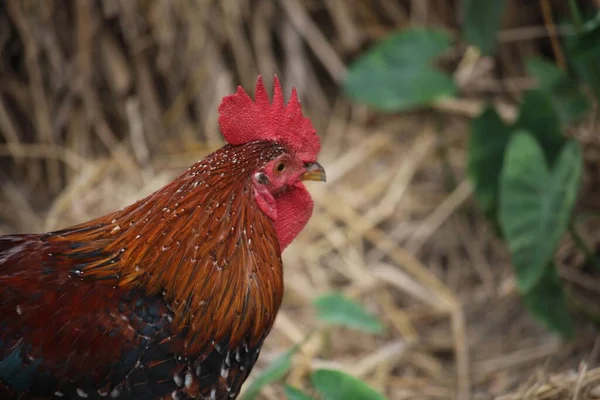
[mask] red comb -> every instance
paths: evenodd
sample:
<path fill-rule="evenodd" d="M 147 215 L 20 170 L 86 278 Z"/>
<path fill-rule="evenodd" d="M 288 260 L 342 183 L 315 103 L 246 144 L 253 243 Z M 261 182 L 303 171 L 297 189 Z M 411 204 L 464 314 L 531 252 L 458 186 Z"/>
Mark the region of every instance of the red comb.
<path fill-rule="evenodd" d="M 292 95 L 286 107 L 281 86 L 277 76 L 274 77 L 274 90 L 273 99 L 271 103 L 260 75 L 257 80 L 255 92 L 255 102 L 239 85 L 235 94 L 224 97 L 219 107 L 219 124 L 222 133 L 228 143 L 234 145 L 238 145 L 258 140 L 270 140 L 282 144 L 292 151 L 304 162 L 314 162 L 320 149 L 319 139 L 310 120 L 303 116 L 301 105 L 298 99 L 296 90 L 292 87 Z"/>

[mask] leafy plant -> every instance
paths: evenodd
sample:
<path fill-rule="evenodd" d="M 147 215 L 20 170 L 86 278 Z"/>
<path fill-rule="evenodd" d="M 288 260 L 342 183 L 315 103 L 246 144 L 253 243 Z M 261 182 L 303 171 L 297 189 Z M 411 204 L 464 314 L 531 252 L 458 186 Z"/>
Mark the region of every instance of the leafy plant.
<path fill-rule="evenodd" d="M 510 251 L 519 289 L 529 310 L 551 329 L 567 337 L 572 336 L 573 330 L 564 293 L 553 262 L 554 254 L 560 240 L 569 229 L 578 192 L 583 161 L 579 144 L 565 137 L 564 130 L 581 120 L 590 108 L 590 102 L 579 86 L 580 81 L 588 83 L 596 95 L 600 98 L 600 78 L 597 67 L 600 63 L 600 48 L 596 44 L 600 34 L 600 11 L 593 20 L 585 22 L 579 14 L 574 0 L 569 0 L 575 35 L 565 39 L 565 51 L 573 70 L 563 70 L 547 60 L 538 57 L 527 61 L 527 71 L 538 82 L 538 88 L 524 93 L 517 120 L 511 124 L 505 123 L 494 109 L 489 107 L 471 121 L 467 166 L 467 173 L 473 182 L 475 199 L 507 244 Z M 397 112 L 430 105 L 442 96 L 453 94 L 455 90 L 450 78 L 433 68 L 432 62 L 450 46 L 449 36 L 441 31 L 422 28 L 412 28 L 394 34 L 373 47 L 351 65 L 344 87 L 352 98 L 380 110 Z M 493 53 L 505 1 L 489 0 L 462 0 L 463 38 L 486 54 Z M 331 322 L 344 324 L 342 316 L 320 315 Z M 588 257 L 592 254 L 582 247 Z"/>
<path fill-rule="evenodd" d="M 597 67 L 600 63 L 600 49 L 597 45 L 597 41 L 600 36 L 600 10 L 585 22 L 575 0 L 568 0 L 570 12 L 570 21 L 566 23 L 564 27 L 576 33 L 575 35 L 564 35 L 563 40 L 564 46 L 568 61 L 576 77 L 588 84 L 597 99 L 600 99 L 600 74 Z"/>
<path fill-rule="evenodd" d="M 311 376 L 311 381 L 317 392 L 321 394 L 325 400 L 345 400 L 349 399 L 358 400 L 385 400 L 385 397 L 360 380 L 352 376 L 337 370 L 319 369 L 314 372 Z"/>
<path fill-rule="evenodd" d="M 502 167 L 504 163 L 505 152 L 513 132 L 520 129 L 524 129 L 530 132 L 540 143 L 544 151 L 544 158 L 552 162 L 564 144 L 565 139 L 561 132 L 554 106 L 548 93 L 533 90 L 527 93 L 522 104 L 518 120 L 512 125 L 506 125 L 493 108 L 488 108 L 472 121 L 470 129 L 470 138 L 467 163 L 467 171 L 472 180 L 475 187 L 474 196 L 483 210 L 490 218 L 495 219 L 498 208 L 498 201 L 500 197 L 500 179 Z"/>
<path fill-rule="evenodd" d="M 358 303 L 338 293 L 327 293 L 315 299 L 313 304 L 319 318 L 324 324 L 321 328 L 331 328 L 339 326 L 357 330 L 371 334 L 376 334 L 383 331 L 383 325 L 378 319 L 371 315 Z M 360 400 L 365 399 L 379 399 L 386 400 L 383 396 L 377 393 L 361 380 L 339 371 L 331 370 L 317 370 L 310 376 L 314 391 L 321 394 L 324 400 L 344 399 L 349 398 Z M 270 364 L 250 385 L 244 394 L 243 400 L 254 400 L 264 386 L 280 380 L 285 377 L 292 365 L 292 359 L 303 343 L 299 343 L 288 350 Z M 314 398 L 294 387 L 285 384 L 284 392 L 288 400 L 314 400 Z M 378 397 L 364 397 L 375 393 Z M 304 340 L 308 339 L 309 334 Z"/>
<path fill-rule="evenodd" d="M 574 332 L 571 317 L 568 310 L 564 292 L 561 282 L 557 274 L 555 265 L 551 262 L 544 270 L 543 274 L 536 284 L 531 289 L 531 290 L 523 295 L 525 304 L 532 314 L 542 321 L 551 329 L 570 339 L 574 337 Z"/>
<path fill-rule="evenodd" d="M 527 62 L 527 70 L 538 82 L 540 89 L 548 94 L 551 101 L 558 114 L 560 121 L 563 126 L 568 126 L 579 121 L 583 115 L 587 112 L 590 106 L 589 100 L 580 91 L 575 80 L 566 74 L 560 69 L 549 61 L 539 58 L 533 58 Z"/>
<path fill-rule="evenodd" d="M 500 27 L 501 18 L 506 5 L 506 0 L 462 0 L 462 11 L 464 22 L 462 25 L 462 37 L 469 43 L 479 48 L 482 53 L 487 54 L 492 54 L 496 44 L 497 38 L 497 33 Z"/>
<path fill-rule="evenodd" d="M 292 356 L 298 351 L 299 347 L 297 344 L 289 349 L 276 359 L 259 375 L 255 379 L 244 393 L 242 400 L 253 400 L 259 394 L 263 387 L 284 377 L 290 369 L 292 365 Z"/>
<path fill-rule="evenodd" d="M 590 108 L 589 100 L 581 91 L 576 79 L 547 60 L 536 58 L 527 61 L 527 71 L 536 79 L 539 89 L 525 93 L 517 121 L 511 125 L 505 124 L 493 109 L 488 109 L 472 121 L 467 169 L 474 185 L 474 197 L 488 217 L 500 228 L 498 233 L 505 239 L 510 250 L 518 286 L 528 310 L 551 329 L 569 338 L 574 335 L 566 299 L 552 259 L 559 241 L 569 228 L 578 191 L 583 161 L 579 143 L 565 138 L 562 130 L 579 121 Z M 600 97 L 600 80 L 596 73 L 600 57 L 595 38 L 600 32 L 600 12 L 594 20 L 584 24 L 573 1 L 569 1 L 576 35 L 566 40 L 566 50 L 577 77 L 588 83 L 596 95 Z M 581 249 L 590 257 L 589 250 Z"/>
<path fill-rule="evenodd" d="M 311 374 L 310 380 L 315 391 L 325 400 L 345 400 L 349 399 L 358 400 L 386 400 L 385 396 L 375 390 L 361 380 L 357 378 L 338 370 L 324 369 L 318 369 Z M 315 398 L 308 395 L 296 388 L 286 385 L 284 392 L 288 400 L 315 400 Z"/>
<path fill-rule="evenodd" d="M 540 280 L 551 262 L 555 248 L 567 229 L 577 192 L 581 170 L 582 158 L 578 143 L 572 140 L 566 143 L 550 171 L 547 165 L 542 148 L 531 134 L 523 129 L 514 132 L 507 148 L 500 181 L 500 198 L 499 221 L 511 253 L 518 284 L 522 293 L 528 293 Z"/>
<path fill-rule="evenodd" d="M 444 30 L 421 28 L 414 28 L 397 32 L 374 46 L 357 60 L 350 65 L 348 74 L 344 83 L 344 89 L 349 96 L 374 108 L 384 111 L 390 111 L 409 110 L 427 105 L 441 97 L 454 94 L 456 88 L 452 79 L 432 66 L 433 60 L 450 48 L 451 39 L 449 34 Z"/>
<path fill-rule="evenodd" d="M 467 171 L 474 185 L 474 196 L 485 213 L 492 218 L 498 212 L 499 184 L 502 166 L 504 162 L 504 154 L 510 138 L 512 127 L 505 125 L 497 113 L 493 108 L 489 108 L 471 122 L 467 164 Z"/>
<path fill-rule="evenodd" d="M 468 172 L 474 184 L 474 197 L 491 220 L 501 228 L 499 233 L 506 241 L 510 251 L 519 289 L 529 310 L 550 328 L 566 337 L 573 337 L 573 329 L 564 293 L 553 262 L 553 256 L 559 241 L 568 229 L 579 188 L 581 171 L 583 162 L 580 147 L 577 142 L 565 138 L 562 130 L 579 121 L 590 108 L 589 101 L 578 86 L 576 80 L 565 71 L 546 60 L 537 58 L 527 61 L 528 72 L 538 81 L 539 89 L 525 93 L 517 121 L 512 125 L 505 125 L 493 110 L 488 109 L 472 121 L 468 165 Z M 578 33 L 567 46 L 567 51 L 579 77 L 588 82 L 598 96 L 600 92 L 594 89 L 597 79 L 589 61 L 594 52 L 591 42 L 591 33 L 598 27 L 597 23 L 578 28 Z M 597 58 L 593 65 L 598 65 L 600 52 L 596 51 Z M 582 249 L 589 257 L 589 251 Z"/>
<path fill-rule="evenodd" d="M 319 319 L 328 324 L 343 326 L 350 328 L 364 331 L 368 333 L 382 333 L 383 327 L 379 320 L 367 313 L 361 305 L 349 299 L 338 293 L 329 293 L 321 296 L 315 299 L 313 304 L 317 311 Z"/>
<path fill-rule="evenodd" d="M 289 385 L 285 385 L 284 390 L 285 395 L 288 400 L 314 400 L 314 398 L 304 393 L 300 390 Z"/>
<path fill-rule="evenodd" d="M 581 94 L 576 92 L 559 100 L 552 96 L 551 84 L 547 84 L 546 89 L 531 91 L 526 94 L 520 109 L 519 117 L 513 125 L 505 125 L 493 110 L 488 109 L 472 122 L 468 162 L 468 172 L 474 183 L 474 196 L 489 218 L 500 227 L 500 234 L 506 241 L 510 250 L 518 286 L 526 305 L 532 313 L 550 328 L 566 337 L 572 337 L 573 330 L 565 298 L 552 261 L 558 243 L 567 230 L 578 191 L 583 160 L 578 143 L 565 138 L 560 128 L 559 109 L 562 113 L 564 121 L 573 121 L 581 112 L 572 102 L 580 102 Z M 551 70 L 552 79 L 547 77 L 549 69 L 544 66 L 533 71 L 543 70 L 541 81 L 565 81 L 564 72 Z"/>

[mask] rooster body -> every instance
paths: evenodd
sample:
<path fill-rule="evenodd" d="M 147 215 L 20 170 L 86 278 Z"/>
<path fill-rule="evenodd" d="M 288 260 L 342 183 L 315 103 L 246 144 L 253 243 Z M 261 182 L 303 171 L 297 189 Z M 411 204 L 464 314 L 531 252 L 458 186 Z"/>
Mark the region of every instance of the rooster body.
<path fill-rule="evenodd" d="M 164 188 L 122 210 L 65 230 L 39 235 L 13 235 L 0 237 L 0 398 L 19 399 L 204 399 L 235 399 L 259 355 L 260 349 L 274 322 L 284 292 L 281 253 L 305 225 L 312 212 L 312 199 L 302 184 L 302 180 L 324 180 L 324 172 L 316 162 L 318 140 L 308 120 L 302 117 L 295 92 L 286 108 L 277 79 L 272 105 L 259 78 L 255 104 L 240 88 L 236 94 L 225 98 L 220 108 L 222 131 L 229 144 L 206 157 Z M 277 121 L 264 125 L 265 112 Z"/>

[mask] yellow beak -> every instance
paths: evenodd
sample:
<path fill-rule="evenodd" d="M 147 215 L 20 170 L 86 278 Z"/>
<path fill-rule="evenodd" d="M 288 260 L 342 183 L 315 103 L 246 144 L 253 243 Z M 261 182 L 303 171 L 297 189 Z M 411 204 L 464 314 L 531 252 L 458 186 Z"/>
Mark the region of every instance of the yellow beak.
<path fill-rule="evenodd" d="M 306 180 L 326 182 L 326 174 L 324 169 L 318 162 L 309 163 L 305 164 L 306 166 L 306 172 L 301 175 L 300 179 L 304 181 Z"/>

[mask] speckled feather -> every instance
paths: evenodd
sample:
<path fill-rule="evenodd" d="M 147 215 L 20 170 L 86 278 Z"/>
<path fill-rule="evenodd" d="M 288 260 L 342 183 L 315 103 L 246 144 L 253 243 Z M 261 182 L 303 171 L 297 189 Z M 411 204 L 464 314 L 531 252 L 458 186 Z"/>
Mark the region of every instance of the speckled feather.
<path fill-rule="evenodd" d="M 0 236 L 0 381 L 24 399 L 45 398 L 55 395 L 65 398 L 174 399 L 202 398 L 211 399 L 235 398 L 256 360 L 264 339 L 270 330 L 281 302 L 283 287 L 281 258 L 274 225 L 258 208 L 251 194 L 250 173 L 284 152 L 284 148 L 271 142 L 256 142 L 240 146 L 227 146 L 204 159 L 163 189 L 120 211 L 69 229 L 44 235 Z"/>
<path fill-rule="evenodd" d="M 297 174 L 265 194 L 265 186 L 255 186 L 256 171 L 287 156 L 304 168 L 306 163 L 315 163 L 321 145 L 309 120 L 304 117 L 295 90 L 289 103 L 285 106 L 279 81 L 275 78 L 273 103 L 269 102 L 261 77 L 258 77 L 255 102 L 241 89 L 222 100 L 219 123 L 228 145 L 206 157 L 166 187 L 120 211 L 62 231 L 39 235 L 0 236 L 0 399 L 125 399 L 138 400 L 171 399 L 235 399 L 258 357 L 263 341 L 270 331 L 281 302 L 283 290 L 281 251 L 295 238 L 311 216 L 313 203 Z M 259 174 L 264 181 L 271 170 Z"/>

